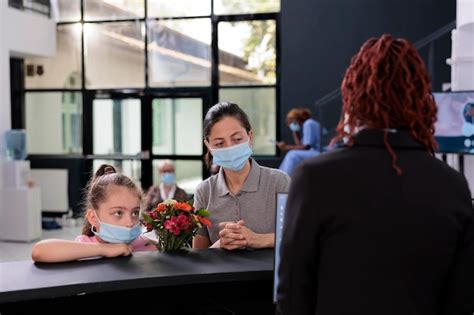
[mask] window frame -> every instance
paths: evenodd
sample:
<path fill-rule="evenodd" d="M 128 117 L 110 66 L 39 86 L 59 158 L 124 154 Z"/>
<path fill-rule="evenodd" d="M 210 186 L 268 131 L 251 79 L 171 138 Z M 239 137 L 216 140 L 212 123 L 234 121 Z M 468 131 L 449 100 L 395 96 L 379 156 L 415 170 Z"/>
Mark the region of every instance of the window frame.
<path fill-rule="evenodd" d="M 202 111 L 204 116 L 208 109 L 219 101 L 219 88 L 229 89 L 236 88 L 242 89 L 275 88 L 276 121 L 276 139 L 280 138 L 280 96 L 280 12 L 267 13 L 218 15 L 214 14 L 214 1 L 211 0 L 211 14 L 202 16 L 152 17 L 148 17 L 147 1 L 144 1 L 144 17 L 139 19 L 84 20 L 84 1 L 80 0 L 80 20 L 60 22 L 56 25 L 63 25 L 80 23 L 84 24 L 143 22 L 145 27 L 144 38 L 144 62 L 145 88 L 90 89 L 86 87 L 85 46 L 84 31 L 81 27 L 81 75 L 82 79 L 81 88 L 69 89 L 45 88 L 25 89 L 23 80 L 22 90 L 16 90 L 16 95 L 23 95 L 23 103 L 21 97 L 17 97 L 17 101 L 12 102 L 12 112 L 25 113 L 24 95 L 28 92 L 82 92 L 82 132 L 83 150 L 82 154 L 65 154 L 61 155 L 55 154 L 29 155 L 27 159 L 79 159 L 84 161 L 86 168 L 92 172 L 93 159 L 142 159 L 142 172 L 141 183 L 143 188 L 147 189 L 152 183 L 152 161 L 158 159 L 187 160 L 202 160 L 202 155 L 153 155 L 151 148 L 152 144 L 151 123 L 151 103 L 153 98 L 160 97 L 168 98 L 201 97 L 203 101 Z M 175 87 L 150 87 L 149 82 L 148 51 L 148 21 L 170 20 L 193 19 L 198 18 L 211 18 L 211 86 Z M 252 85 L 219 85 L 219 66 L 218 23 L 223 22 L 231 22 L 252 21 L 254 20 L 275 20 L 276 26 L 275 52 L 276 56 L 276 80 L 274 84 Z M 112 97 L 136 97 L 141 99 L 142 137 L 141 141 L 142 155 L 133 157 L 125 156 L 93 155 L 92 103 L 94 99 L 104 95 Z M 273 161 L 278 159 L 279 153 L 278 149 L 274 155 L 258 155 L 254 156 L 256 160 Z M 13 118 L 16 128 L 25 128 L 25 119 Z M 209 173 L 203 164 L 202 174 L 204 179 L 209 177 Z M 203 143 L 203 156 L 207 152 Z M 86 171 L 83 178 L 90 176 Z"/>

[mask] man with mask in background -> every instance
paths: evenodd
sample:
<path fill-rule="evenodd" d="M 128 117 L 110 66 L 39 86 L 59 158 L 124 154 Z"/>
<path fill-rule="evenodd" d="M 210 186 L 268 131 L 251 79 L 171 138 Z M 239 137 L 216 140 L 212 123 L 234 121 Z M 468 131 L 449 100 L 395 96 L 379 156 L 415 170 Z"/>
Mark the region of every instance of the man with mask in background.
<path fill-rule="evenodd" d="M 160 183 L 149 188 L 146 198 L 145 205 L 145 211 L 150 211 L 154 209 L 157 205 L 165 200 L 169 199 L 173 199 L 181 201 L 187 201 L 188 197 L 187 193 L 182 189 L 176 185 L 176 181 L 175 170 L 172 160 L 163 160 L 158 165 L 158 170 L 160 178 Z"/>

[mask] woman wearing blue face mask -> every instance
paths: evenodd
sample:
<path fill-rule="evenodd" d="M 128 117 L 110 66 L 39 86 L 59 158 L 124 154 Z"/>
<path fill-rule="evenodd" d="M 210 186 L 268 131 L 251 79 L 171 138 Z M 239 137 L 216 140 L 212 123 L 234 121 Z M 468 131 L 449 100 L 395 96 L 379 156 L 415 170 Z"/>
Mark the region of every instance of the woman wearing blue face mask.
<path fill-rule="evenodd" d="M 158 165 L 158 170 L 160 178 L 160 183 L 149 188 L 147 192 L 145 204 L 144 208 L 147 212 L 155 209 L 157 205 L 165 200 L 170 199 L 174 199 L 180 201 L 187 201 L 188 197 L 187 193 L 176 184 L 175 172 L 175 168 L 171 160 L 163 160 Z"/>
<path fill-rule="evenodd" d="M 155 246 L 150 244 L 150 240 L 141 235 L 142 231 L 139 219 L 142 196 L 141 189 L 129 178 L 121 174 L 117 174 L 112 166 L 104 164 L 98 169 L 88 185 L 85 201 L 86 207 L 84 225 L 82 235 L 78 236 L 74 241 L 54 239 L 44 240 L 34 245 L 32 252 L 32 259 L 37 262 L 61 262 L 101 256 L 105 257 L 128 256 L 134 251 L 156 250 Z"/>
<path fill-rule="evenodd" d="M 297 165 L 305 159 L 311 157 L 318 155 L 320 152 L 320 124 L 315 119 L 311 118 L 311 112 L 305 108 L 294 108 L 288 112 L 286 120 L 288 126 L 292 132 L 293 137 L 295 144 L 291 145 L 284 142 L 278 142 L 277 145 L 281 151 L 287 151 L 287 152 L 279 168 L 290 176 Z"/>
<path fill-rule="evenodd" d="M 193 248 L 221 247 L 230 250 L 241 248 L 269 248 L 274 247 L 274 228 L 276 193 L 289 191 L 290 178 L 281 171 L 261 166 L 252 158 L 253 132 L 246 114 L 238 105 L 231 103 L 218 103 L 208 110 L 204 122 L 204 142 L 208 150 L 205 158 L 208 168 L 213 164 L 220 166 L 219 172 L 204 181 L 197 187 L 194 198 L 194 208 L 205 208 L 209 210 L 212 227 L 202 228 L 193 240 Z"/>

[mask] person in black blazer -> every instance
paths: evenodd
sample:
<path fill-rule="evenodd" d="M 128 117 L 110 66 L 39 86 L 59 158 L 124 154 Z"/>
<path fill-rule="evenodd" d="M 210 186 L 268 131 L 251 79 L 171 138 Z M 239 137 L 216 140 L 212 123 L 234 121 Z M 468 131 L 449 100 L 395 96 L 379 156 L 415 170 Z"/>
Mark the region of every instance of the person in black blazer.
<path fill-rule="evenodd" d="M 337 127 L 338 134 L 332 142 L 343 140 L 346 144 L 342 147 L 303 162 L 295 171 L 287 202 L 281 248 L 280 281 L 277 293 L 277 314 L 304 314 L 329 315 L 355 314 L 366 315 L 472 315 L 474 311 L 474 224 L 470 191 L 464 177 L 432 155 L 437 147 L 433 136 L 437 110 L 431 92 L 430 82 L 423 62 L 416 50 L 408 41 L 385 35 L 367 41 L 353 58 L 342 83 L 343 117 Z"/>

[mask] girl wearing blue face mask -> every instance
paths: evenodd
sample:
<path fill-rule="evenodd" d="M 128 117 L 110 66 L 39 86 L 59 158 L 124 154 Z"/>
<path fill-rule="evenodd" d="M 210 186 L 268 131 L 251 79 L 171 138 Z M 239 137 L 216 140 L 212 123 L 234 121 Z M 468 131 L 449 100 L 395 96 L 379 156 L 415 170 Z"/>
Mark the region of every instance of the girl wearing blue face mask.
<path fill-rule="evenodd" d="M 298 164 L 307 158 L 319 155 L 320 151 L 320 140 L 321 126 L 315 119 L 311 118 L 311 112 L 305 108 L 294 108 L 288 112 L 286 120 L 288 127 L 292 131 L 293 139 L 295 144 L 288 144 L 284 142 L 278 142 L 277 145 L 280 150 L 284 152 L 287 151 L 287 152 L 279 168 L 281 170 L 290 175 Z"/>
<path fill-rule="evenodd" d="M 147 191 L 144 209 L 148 212 L 154 210 L 158 204 L 168 199 L 174 199 L 180 201 L 188 201 L 188 196 L 186 192 L 176 184 L 175 169 L 172 160 L 164 160 L 159 162 L 158 166 L 158 170 L 160 181 L 158 185 L 151 186 Z"/>
<path fill-rule="evenodd" d="M 142 236 L 142 228 L 139 220 L 142 195 L 141 189 L 129 178 L 121 174 L 117 174 L 112 166 L 103 164 L 97 171 L 88 185 L 85 201 L 86 209 L 83 233 L 73 241 L 55 239 L 43 240 L 33 246 L 32 259 L 37 262 L 61 262 L 94 257 L 105 257 L 128 256 L 134 251 L 147 250 L 157 250 L 149 239 Z"/>
<path fill-rule="evenodd" d="M 252 158 L 253 132 L 246 114 L 238 105 L 230 103 L 219 103 L 210 108 L 206 115 L 204 122 L 204 142 L 208 150 L 205 158 L 208 168 L 213 164 L 220 166 L 219 172 L 202 182 L 196 189 L 194 199 L 194 207 L 208 209 L 213 226 L 201 229 L 193 241 L 193 248 L 221 247 L 230 250 L 241 248 L 274 248 L 274 233 L 276 192 L 284 192 L 288 191 L 290 180 L 288 176 L 281 171 L 261 166 Z"/>

